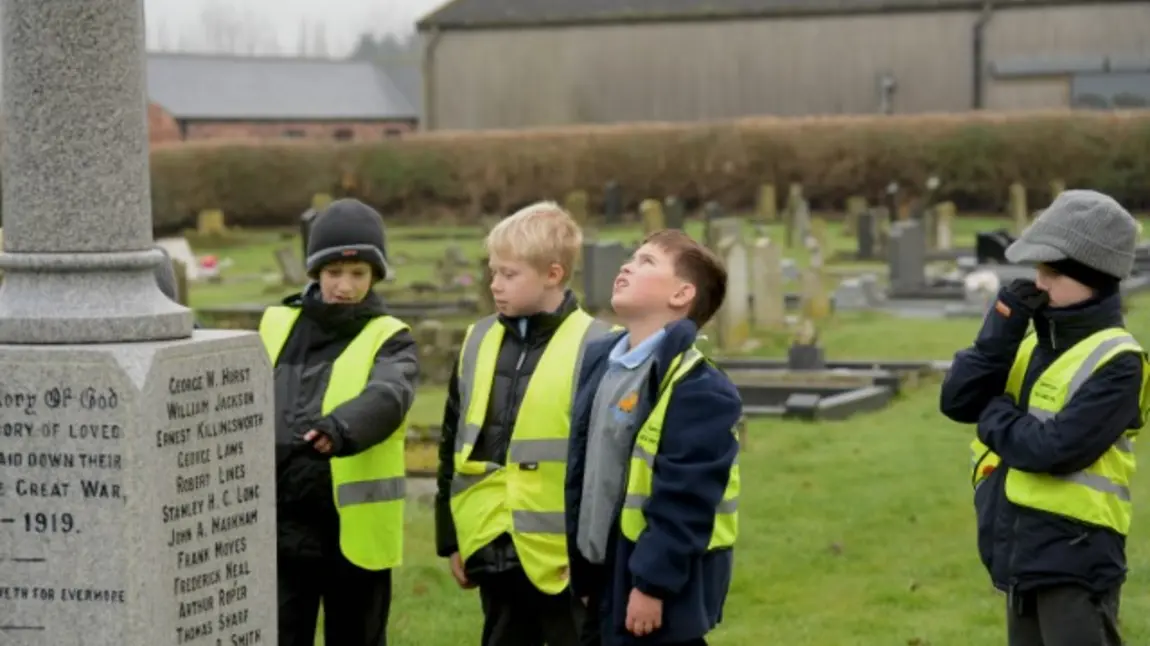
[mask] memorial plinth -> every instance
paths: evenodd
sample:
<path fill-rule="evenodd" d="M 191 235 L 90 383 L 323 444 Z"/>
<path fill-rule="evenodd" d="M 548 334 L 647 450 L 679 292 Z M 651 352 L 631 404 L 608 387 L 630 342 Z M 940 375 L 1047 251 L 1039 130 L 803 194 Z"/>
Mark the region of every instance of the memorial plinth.
<path fill-rule="evenodd" d="M 191 312 L 162 295 L 152 271 L 164 257 L 152 245 L 145 108 L 142 0 L 3 0 L 0 16 L 3 37 L 4 237 L 0 265 L 0 462 L 0 644 L 7 646 L 244 646 L 276 643 L 274 408 L 271 367 L 257 334 L 228 331 L 192 331 Z"/>

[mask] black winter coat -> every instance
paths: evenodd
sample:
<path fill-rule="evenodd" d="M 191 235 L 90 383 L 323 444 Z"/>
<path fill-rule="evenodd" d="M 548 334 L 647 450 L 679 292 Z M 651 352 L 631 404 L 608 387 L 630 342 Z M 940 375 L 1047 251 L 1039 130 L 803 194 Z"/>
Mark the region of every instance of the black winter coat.
<path fill-rule="evenodd" d="M 333 362 L 370 320 L 386 312 L 382 299 L 372 292 L 361 304 L 324 304 L 314 283 L 303 293 L 283 300 L 285 306 L 303 308 L 275 364 L 278 555 L 282 558 L 328 559 L 339 555 L 338 515 L 334 502 L 329 457 L 319 453 L 301 439 L 308 430 L 317 429 L 333 438 L 337 457 L 352 456 L 384 441 L 396 431 L 413 403 L 418 378 L 418 352 L 411 334 L 403 330 L 384 343 L 377 355 L 368 383 L 362 394 L 335 408 L 327 417 L 320 413 Z"/>
<path fill-rule="evenodd" d="M 1029 322 L 1020 304 L 1004 291 L 998 296 L 1011 309 L 1009 318 L 991 309 L 973 347 L 958 352 L 941 389 L 941 411 L 956 422 L 977 424 L 978 437 L 1011 468 L 1037 473 L 1066 474 L 1082 470 L 1097 461 L 1127 430 L 1140 427 L 1141 356 L 1131 352 L 1118 355 L 1094 373 L 1055 417 L 1043 423 L 1026 413 L 1030 391 L 1039 374 L 1067 349 L 1094 333 L 1110 327 L 1123 327 L 1119 295 L 1095 299 L 1073 307 L 1041 310 L 1034 320 L 1038 343 L 1027 369 L 1017 407 L 1004 392 L 1009 370 Z M 977 517 L 979 554 L 996 587 L 1005 591 L 1013 587 L 1020 592 L 1061 584 L 1078 584 L 1100 593 L 1120 586 L 1126 575 L 1125 538 L 1108 528 L 1094 527 L 1050 513 L 1017 506 L 1005 498 L 1005 468 L 999 467 L 980 485 L 974 495 Z"/>
<path fill-rule="evenodd" d="M 497 359 L 491 394 L 484 422 L 471 456 L 473 460 L 505 464 L 513 428 L 530 379 L 543 353 L 554 334 L 569 315 L 579 308 L 573 293 L 568 291 L 563 303 L 555 312 L 535 314 L 526 318 L 526 335 L 521 334 L 519 326 L 524 319 L 499 316 L 499 322 L 505 327 L 503 339 Z M 454 450 L 460 402 L 457 359 L 450 381 L 439 449 L 439 464 L 437 476 L 437 493 L 435 501 L 437 554 L 446 558 L 458 551 L 456 532 L 450 508 L 450 485 L 454 470 Z M 520 564 L 510 536 L 503 534 L 471 556 L 464 566 L 469 579 L 479 582 L 484 576 L 519 568 Z"/>

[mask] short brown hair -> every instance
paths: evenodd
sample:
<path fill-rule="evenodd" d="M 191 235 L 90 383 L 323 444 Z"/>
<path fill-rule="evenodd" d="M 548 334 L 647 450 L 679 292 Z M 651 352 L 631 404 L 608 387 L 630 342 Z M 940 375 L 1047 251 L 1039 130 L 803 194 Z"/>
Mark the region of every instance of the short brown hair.
<path fill-rule="evenodd" d="M 651 234 L 644 239 L 642 244 L 655 244 L 673 257 L 675 270 L 678 277 L 694 285 L 696 289 L 696 296 L 689 309 L 688 318 L 701 328 L 712 319 L 723 303 L 727 289 L 728 272 L 716 254 L 679 229 L 665 229 Z"/>

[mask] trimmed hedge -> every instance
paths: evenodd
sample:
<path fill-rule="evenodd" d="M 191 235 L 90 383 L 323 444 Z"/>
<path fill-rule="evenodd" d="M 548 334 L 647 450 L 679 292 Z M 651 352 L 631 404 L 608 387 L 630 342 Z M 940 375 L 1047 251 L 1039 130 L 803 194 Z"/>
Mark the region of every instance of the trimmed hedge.
<path fill-rule="evenodd" d="M 390 216 L 427 221 L 445 214 L 472 219 L 484 212 L 505 212 L 540 198 L 561 199 L 570 189 L 587 188 L 594 208 L 601 206 L 604 184 L 618 180 L 631 207 L 644 198 L 676 194 L 690 206 L 714 199 L 731 209 L 750 207 L 762 182 L 774 181 L 782 200 L 788 182 L 800 181 L 815 208 L 841 208 L 847 197 L 858 193 L 876 202 L 892 180 L 917 191 L 933 173 L 942 179 L 941 198 L 953 200 L 964 210 L 1003 211 L 1011 182 L 1020 181 L 1030 187 L 1033 209 L 1049 199 L 1049 181 L 1060 178 L 1069 187 L 1090 187 L 1109 193 L 1134 210 L 1150 208 L 1150 113 L 1075 113 L 1061 112 L 887 117 L 770 118 L 687 124 L 643 124 L 523 131 L 430 133 L 370 144 L 299 143 L 295 142 L 175 144 L 154 147 L 151 158 L 153 203 L 157 231 L 168 231 L 190 225 L 200 209 L 223 208 L 231 225 L 294 225 L 314 193 L 358 196 Z"/>

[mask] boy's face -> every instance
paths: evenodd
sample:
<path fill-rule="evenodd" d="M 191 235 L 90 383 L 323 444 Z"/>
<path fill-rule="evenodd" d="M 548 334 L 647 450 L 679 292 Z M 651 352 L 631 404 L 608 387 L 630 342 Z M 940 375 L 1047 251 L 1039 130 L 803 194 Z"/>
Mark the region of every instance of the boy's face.
<path fill-rule="evenodd" d="M 695 286 L 679 277 L 675 271 L 675 257 L 658 245 L 648 243 L 639 248 L 628 262 L 624 264 L 615 280 L 612 297 L 612 306 L 616 313 L 623 317 L 641 317 L 661 312 L 669 312 L 685 314 L 695 296 Z"/>
<path fill-rule="evenodd" d="M 371 289 L 373 274 L 371 266 L 367 263 L 362 261 L 335 261 L 323 266 L 319 274 L 319 282 L 322 300 L 326 303 L 337 304 L 352 304 L 361 302 L 365 299 Z"/>
<path fill-rule="evenodd" d="M 550 293 L 562 287 L 563 269 L 557 264 L 552 264 L 546 272 L 542 272 L 534 266 L 522 260 L 514 260 L 492 255 L 489 264 L 492 274 L 491 290 L 496 307 L 499 313 L 509 317 L 528 316 L 542 312 L 545 308 Z"/>
<path fill-rule="evenodd" d="M 1037 268 L 1037 277 L 1034 284 L 1049 295 L 1049 306 L 1055 308 L 1072 306 L 1090 299 L 1093 295 L 1093 291 L 1088 287 L 1070 277 L 1060 273 L 1045 265 L 1039 264 Z"/>

